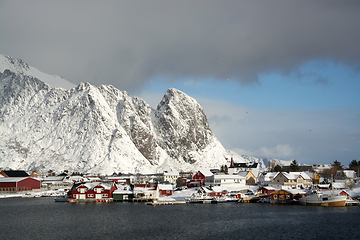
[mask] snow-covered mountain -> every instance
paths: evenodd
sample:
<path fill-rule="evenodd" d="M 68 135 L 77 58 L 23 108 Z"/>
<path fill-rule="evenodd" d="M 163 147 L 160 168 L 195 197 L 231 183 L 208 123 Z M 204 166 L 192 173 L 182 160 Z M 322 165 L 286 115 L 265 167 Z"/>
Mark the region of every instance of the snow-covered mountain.
<path fill-rule="evenodd" d="M 121 91 L 110 85 L 94 86 L 88 83 L 82 83 L 77 86 L 58 76 L 46 74 L 20 60 L 8 56 L 0 55 L 0 168 L 24 169 L 30 171 L 51 169 L 59 172 L 65 170 L 92 173 L 135 172 L 159 172 L 165 170 L 175 170 L 184 171 L 217 168 L 225 164 L 229 165 L 231 158 L 236 162 L 259 163 L 259 171 L 267 168 L 269 160 L 241 155 L 224 148 L 211 131 L 206 115 L 197 101 L 177 89 L 169 89 L 155 110 L 141 98 L 131 96 L 125 91 Z M 289 165 L 291 161 L 273 160 L 282 165 Z"/>
<path fill-rule="evenodd" d="M 21 74 L 29 76 L 40 79 L 40 80 L 53 87 L 59 88 L 70 89 L 76 87 L 74 84 L 60 77 L 55 75 L 51 75 L 44 73 L 22 61 L 21 59 L 16 59 L 9 56 L 7 56 L 0 54 L 0 72 L 2 73 L 7 69 L 17 74 Z"/>
<path fill-rule="evenodd" d="M 0 167 L 5 168 L 32 170 L 62 170 L 98 173 L 129 172 L 150 172 L 174 169 L 186 171 L 204 168 L 217 168 L 229 162 L 228 154 L 224 148 L 211 131 L 205 113 L 197 101 L 177 89 L 169 89 L 155 110 L 143 100 L 137 97 L 130 97 L 128 93 L 107 85 L 96 87 L 88 83 L 83 83 L 73 88 L 71 83 L 59 77 L 43 73 L 20 60 L 1 55 L 0 60 L 0 138 Z"/>

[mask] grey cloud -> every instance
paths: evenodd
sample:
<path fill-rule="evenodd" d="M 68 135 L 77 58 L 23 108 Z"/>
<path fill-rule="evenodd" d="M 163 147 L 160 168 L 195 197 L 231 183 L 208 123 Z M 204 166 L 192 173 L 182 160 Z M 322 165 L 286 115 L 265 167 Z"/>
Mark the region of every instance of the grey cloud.
<path fill-rule="evenodd" d="M 358 71 L 360 64 L 360 39 L 359 22 L 360 5 L 358 1 L 313 1 L 309 0 L 297 1 L 285 0 L 263 1 L 166 1 L 0 1 L 0 31 L 2 38 L 0 52 L 20 58 L 43 71 L 60 75 L 75 83 L 87 81 L 97 85 L 104 84 L 111 84 L 123 90 L 131 91 L 142 87 L 147 80 L 159 76 L 164 76 L 170 79 L 180 79 L 186 77 L 198 78 L 235 79 L 244 84 L 250 84 L 258 82 L 258 74 L 272 72 L 289 73 L 308 61 L 327 59 L 344 62 Z"/>

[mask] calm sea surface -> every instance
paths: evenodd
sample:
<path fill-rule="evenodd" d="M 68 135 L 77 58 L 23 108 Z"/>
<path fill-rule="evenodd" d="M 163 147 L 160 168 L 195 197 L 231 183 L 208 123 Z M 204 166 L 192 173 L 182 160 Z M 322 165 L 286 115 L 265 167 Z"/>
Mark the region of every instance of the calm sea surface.
<path fill-rule="evenodd" d="M 0 199 L 0 239 L 153 239 L 360 239 L 360 207 L 346 207 L 336 208 L 293 205 L 255 204 L 198 204 L 151 206 L 141 203 L 98 203 L 78 204 L 63 202 L 54 202 L 53 198 L 15 198 L 11 199 Z"/>

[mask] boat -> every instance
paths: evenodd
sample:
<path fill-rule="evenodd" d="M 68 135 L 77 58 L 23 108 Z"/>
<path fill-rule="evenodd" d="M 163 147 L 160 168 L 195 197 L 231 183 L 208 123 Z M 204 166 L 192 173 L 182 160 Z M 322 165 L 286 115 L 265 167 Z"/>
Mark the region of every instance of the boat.
<path fill-rule="evenodd" d="M 214 199 L 214 198 L 209 196 L 209 195 L 201 193 L 194 193 L 189 197 L 184 200 L 188 203 L 211 203 Z"/>
<path fill-rule="evenodd" d="M 153 202 L 148 202 L 147 205 L 154 205 L 152 206 L 161 205 L 173 205 L 182 204 L 186 204 L 186 202 L 184 201 L 177 201 L 176 199 L 169 197 L 162 197 L 156 200 L 151 201 Z"/>
<path fill-rule="evenodd" d="M 325 193 L 320 190 L 312 188 L 308 191 L 306 195 L 299 199 L 300 204 L 304 205 L 323 206 L 337 206 L 341 207 L 346 205 L 347 196 L 345 195 L 334 194 L 333 183 L 333 175 L 332 177 L 331 185 L 332 187 L 331 192 L 327 192 Z"/>
<path fill-rule="evenodd" d="M 212 202 L 213 203 L 217 204 L 218 203 L 235 203 L 239 202 L 239 199 L 235 197 L 237 196 L 235 195 L 231 195 L 225 194 L 227 195 L 223 195 L 219 197 L 213 199 Z"/>
<path fill-rule="evenodd" d="M 323 206 L 345 206 L 346 202 L 347 196 L 338 195 L 334 195 L 332 191 L 330 194 L 322 192 L 321 190 L 311 189 L 306 195 L 299 199 L 300 204 L 304 205 Z"/>

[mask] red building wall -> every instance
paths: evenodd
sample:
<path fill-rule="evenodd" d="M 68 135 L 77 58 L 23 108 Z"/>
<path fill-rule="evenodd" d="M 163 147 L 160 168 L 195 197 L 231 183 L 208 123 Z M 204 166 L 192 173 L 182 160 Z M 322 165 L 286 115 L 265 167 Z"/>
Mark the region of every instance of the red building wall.
<path fill-rule="evenodd" d="M 276 190 L 273 189 L 271 190 L 268 190 L 264 188 L 259 188 L 258 191 L 259 192 L 262 194 L 266 194 L 269 195 Z"/>
<path fill-rule="evenodd" d="M 85 198 L 88 199 L 94 199 L 96 198 L 96 194 L 107 194 L 108 197 L 102 197 L 103 199 L 108 198 L 112 198 L 112 194 L 116 189 L 116 187 L 114 183 L 110 189 L 111 190 L 102 189 L 101 193 L 99 193 L 96 191 L 97 187 L 94 187 L 94 189 L 89 189 L 85 190 L 85 193 L 79 193 L 81 192 L 77 190 L 73 190 L 71 194 L 72 194 L 72 199 L 76 199 L 75 195 L 85 194 Z M 82 188 L 87 188 L 84 186 L 79 186 L 78 189 L 80 190 Z M 92 194 L 92 197 L 87 196 L 90 194 Z"/>
<path fill-rule="evenodd" d="M 30 177 L 27 178 L 23 179 L 22 178 L 22 181 L 20 177 L 19 181 L 4 182 L 0 182 L 0 191 L 24 191 L 36 189 L 40 189 L 41 187 L 41 181 Z M 10 189 L 5 189 L 7 188 L 12 188 Z"/>
<path fill-rule="evenodd" d="M 159 190 L 159 195 L 162 196 L 168 196 L 172 195 L 172 190 Z"/>
<path fill-rule="evenodd" d="M 8 187 L 15 188 L 16 186 L 16 182 L 0 182 L 0 188 L 10 188 Z"/>
<path fill-rule="evenodd" d="M 27 178 L 18 182 L 17 185 L 17 187 L 21 188 L 22 187 L 30 187 L 31 190 L 36 189 L 40 189 L 41 187 L 41 181 L 33 178 L 28 177 L 30 178 Z"/>

